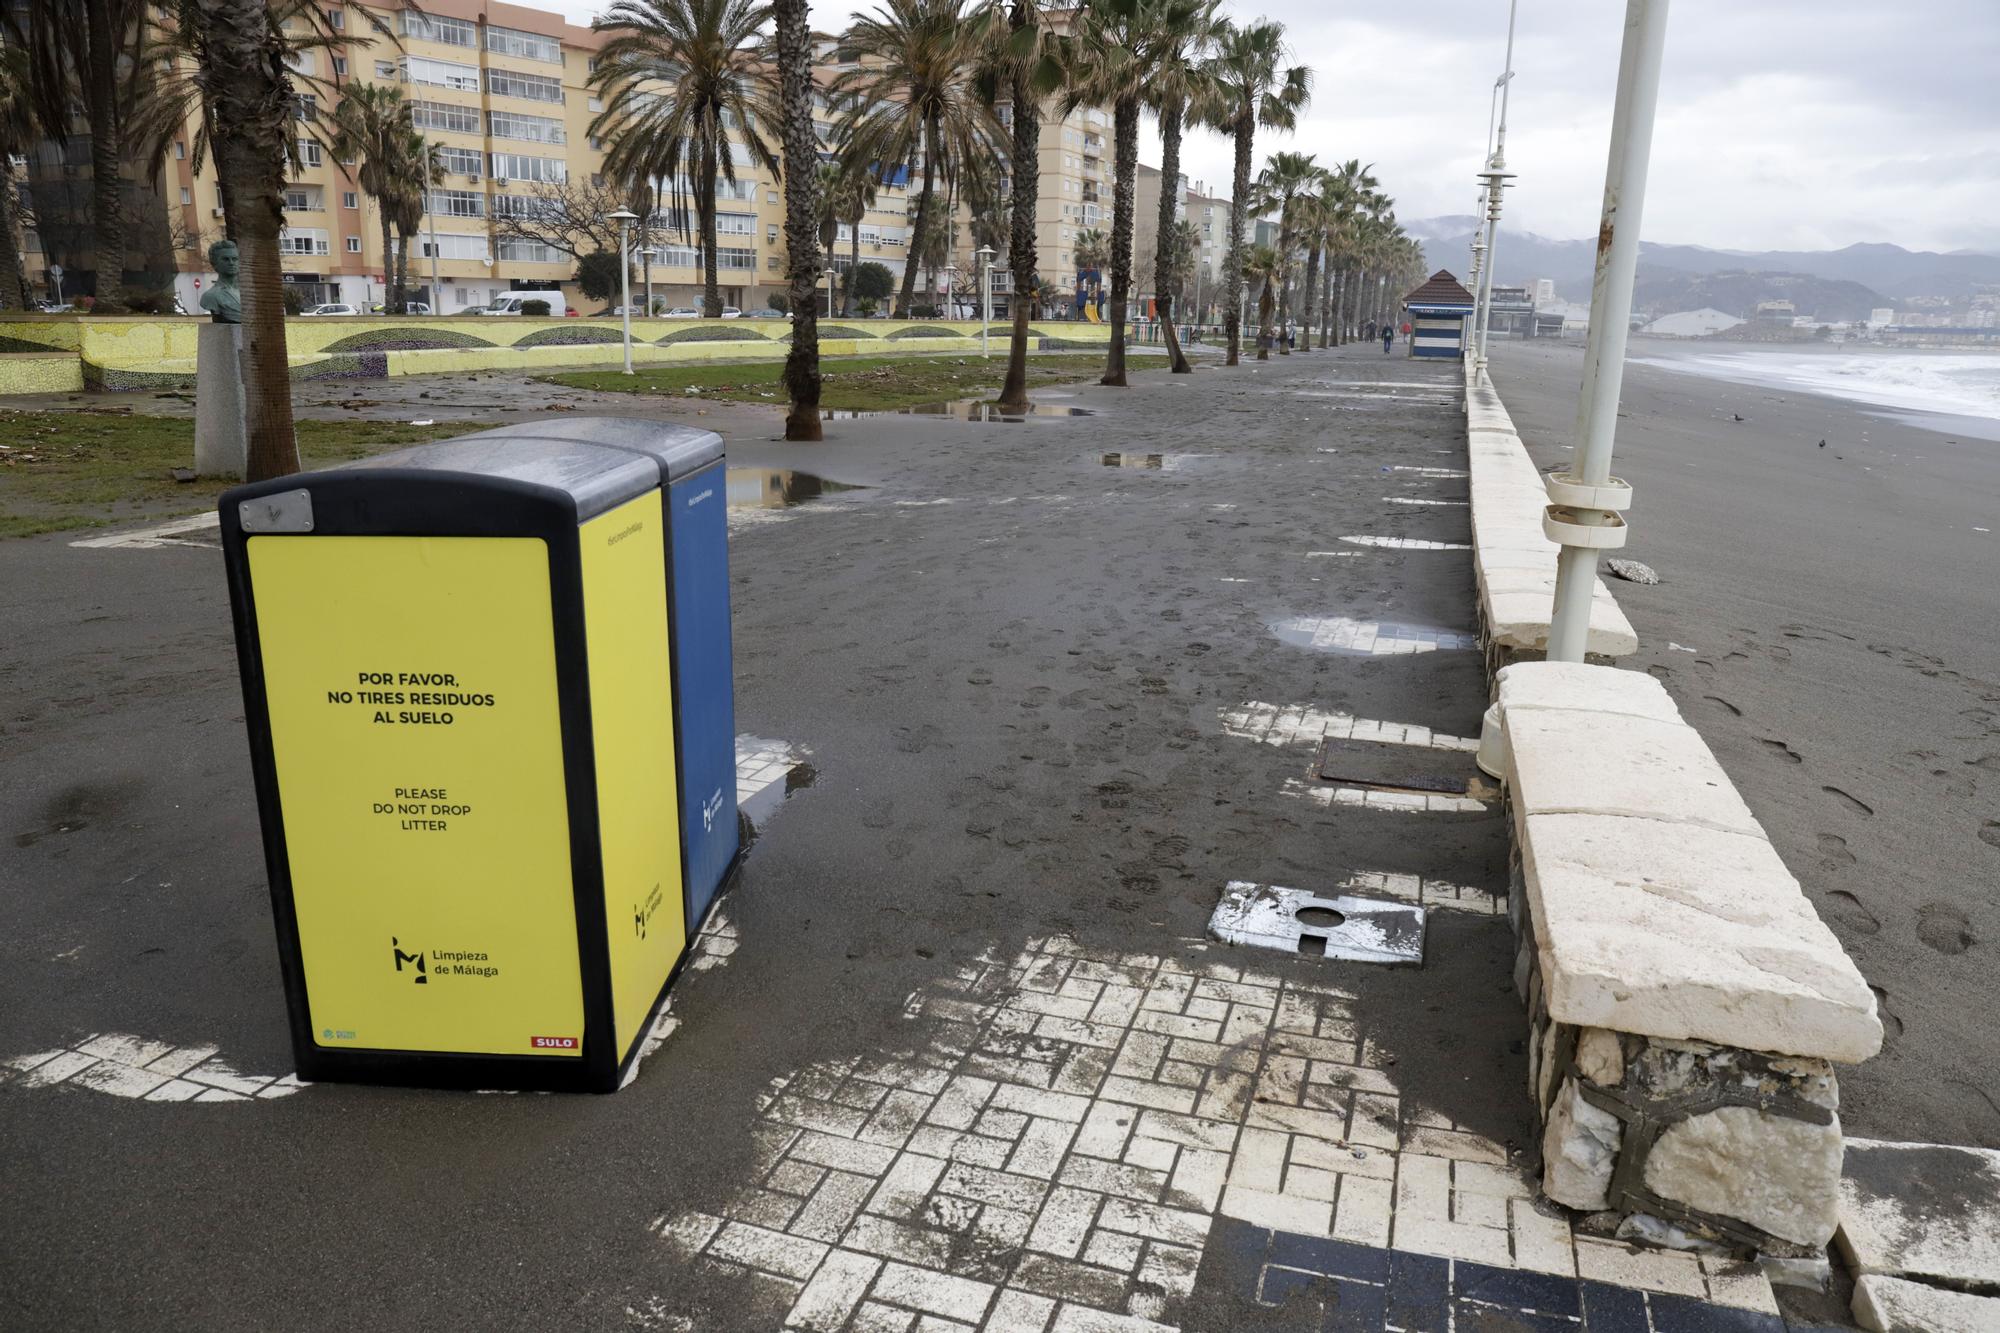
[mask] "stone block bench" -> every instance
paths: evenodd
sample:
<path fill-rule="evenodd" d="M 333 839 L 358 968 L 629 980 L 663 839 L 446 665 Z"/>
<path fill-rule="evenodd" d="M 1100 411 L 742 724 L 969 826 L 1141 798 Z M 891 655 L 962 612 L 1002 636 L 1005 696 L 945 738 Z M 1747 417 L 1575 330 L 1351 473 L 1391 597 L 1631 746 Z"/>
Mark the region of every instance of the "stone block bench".
<path fill-rule="evenodd" d="M 1466 392 L 1471 513 L 1482 632 L 1490 670 L 1545 652 L 1553 610 L 1558 548 L 1544 533 L 1542 519 L 1550 500 L 1542 476 L 1529 457 L 1503 404 L 1491 384 L 1468 377 Z M 1586 653 L 1606 661 L 1637 651 L 1637 637 L 1631 625 L 1600 579 L 1595 584 Z"/>
<path fill-rule="evenodd" d="M 1703 740 L 1652 676 L 1590 664 L 1523 662 L 1498 673 L 1499 756 L 1515 838 L 1512 913 L 1519 945 L 1515 980 L 1531 1019 L 1530 1084 L 1544 1127 L 1542 1185 L 1549 1198 L 1582 1211 L 1645 1215 L 1697 1235 L 1776 1253 L 1817 1253 L 1835 1231 L 1843 1156 L 1834 1065 L 1865 1060 L 1879 1050 L 1882 1034 L 1871 990 L 1806 898 Z"/>

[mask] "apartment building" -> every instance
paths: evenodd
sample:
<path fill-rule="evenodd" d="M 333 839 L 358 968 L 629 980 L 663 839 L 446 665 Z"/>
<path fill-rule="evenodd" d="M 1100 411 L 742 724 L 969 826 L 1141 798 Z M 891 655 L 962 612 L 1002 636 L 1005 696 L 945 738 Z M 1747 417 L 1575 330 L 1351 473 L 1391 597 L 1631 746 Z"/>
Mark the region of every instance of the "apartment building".
<path fill-rule="evenodd" d="M 327 22 L 351 42 L 299 55 L 299 171 L 286 190 L 283 269 L 304 304 L 343 302 L 365 310 L 386 300 L 391 254 L 384 255 L 379 203 L 360 188 L 355 165 L 333 160 L 330 112 L 342 91 L 357 82 L 395 84 L 412 104 L 416 125 L 442 157 L 445 176 L 427 196 L 423 230 L 409 257 L 410 296 L 447 315 L 476 309 L 511 291 L 563 289 L 571 307 L 595 312 L 574 284 L 577 248 L 509 234 L 508 219 L 556 206 L 549 197 L 569 185 L 604 186 L 602 145 L 588 131 L 601 106 L 588 81 L 606 37 L 552 12 L 493 0 L 424 0 L 420 9 L 392 0 L 364 5 L 327 0 Z M 1110 122 L 1106 112 L 1087 107 L 1058 118 L 1046 107 L 1041 128 L 1037 236 L 1039 271 L 1057 291 L 1074 284 L 1077 233 L 1111 224 Z M 787 289 L 781 184 L 739 141 L 731 154 L 737 180 L 718 184 L 718 270 L 724 303 L 749 311 Z M 195 167 L 193 121 L 171 146 L 159 183 L 179 304 L 193 312 L 212 277 L 206 247 L 223 234 L 223 211 L 212 159 Z M 855 230 L 843 223 L 826 263 L 838 273 L 858 260 L 884 264 L 901 282 L 922 164 L 896 168 Z M 665 181 L 655 215 L 651 269 L 655 301 L 666 306 L 697 305 L 702 289 L 699 251 L 669 212 L 671 184 Z M 924 272 L 918 289 L 934 302 L 954 275 L 961 294 L 978 290 L 970 210 L 961 200 L 952 246 L 955 274 Z M 834 35 L 819 36 L 816 76 L 822 88 L 850 68 Z M 823 145 L 836 140 L 824 90 L 814 112 Z M 995 272 L 996 313 L 1006 312 L 1010 276 L 1003 266 Z M 29 234 L 28 273 L 40 278 L 48 263 Z M 635 298 L 642 265 L 634 256 Z"/>

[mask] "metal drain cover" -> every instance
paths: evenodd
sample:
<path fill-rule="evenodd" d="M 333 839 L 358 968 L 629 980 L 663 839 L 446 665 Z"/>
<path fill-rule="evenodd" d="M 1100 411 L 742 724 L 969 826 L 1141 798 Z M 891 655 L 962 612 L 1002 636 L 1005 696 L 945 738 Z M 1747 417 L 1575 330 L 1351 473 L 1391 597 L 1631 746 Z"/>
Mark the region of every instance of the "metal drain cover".
<path fill-rule="evenodd" d="M 1321 896 L 1305 890 L 1231 880 L 1210 920 L 1210 934 L 1225 942 L 1359 962 L 1420 965 L 1423 961 L 1425 909 L 1412 904 L 1347 896 Z"/>
<path fill-rule="evenodd" d="M 1329 737 L 1322 740 L 1314 765 L 1315 776 L 1326 781 L 1358 786 L 1396 790 L 1467 794 L 1476 773 L 1470 753 L 1419 746 Z"/>

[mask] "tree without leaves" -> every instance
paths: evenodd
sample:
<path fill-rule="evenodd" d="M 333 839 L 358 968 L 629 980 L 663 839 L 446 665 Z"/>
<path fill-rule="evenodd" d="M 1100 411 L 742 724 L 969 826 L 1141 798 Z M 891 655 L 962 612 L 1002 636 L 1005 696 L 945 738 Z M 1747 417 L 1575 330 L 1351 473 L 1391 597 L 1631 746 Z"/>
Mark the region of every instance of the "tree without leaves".
<path fill-rule="evenodd" d="M 898 314 L 909 316 L 921 247 L 934 237 L 932 216 L 939 184 L 955 200 L 958 175 L 968 160 L 996 155 L 1004 135 L 990 107 L 975 94 L 978 64 L 991 39 L 993 14 L 970 0 L 887 0 L 881 7 L 856 19 L 841 41 L 844 54 L 864 62 L 836 77 L 829 93 L 843 116 L 846 151 L 883 168 L 893 165 L 914 169 L 921 160 L 922 178 L 898 303 Z"/>
<path fill-rule="evenodd" d="M 1240 364 L 1241 311 L 1244 288 L 1244 226 L 1256 127 L 1290 130 L 1310 97 L 1311 72 L 1305 67 L 1281 68 L 1285 53 L 1282 24 L 1267 21 L 1243 27 L 1225 21 L 1218 30 L 1215 53 L 1204 66 L 1217 86 L 1217 97 L 1202 118 L 1213 128 L 1232 137 L 1234 150 L 1229 244 L 1225 260 L 1226 289 L 1223 316 L 1228 339 L 1227 366 Z"/>
<path fill-rule="evenodd" d="M 593 182 L 590 177 L 581 174 L 559 182 L 538 183 L 518 197 L 525 202 L 502 205 L 496 195 L 493 218 L 493 232 L 496 242 L 516 241 L 544 245 L 581 262 L 588 255 L 609 251 L 615 257 L 621 239 L 618 224 L 606 220 L 610 214 L 630 206 L 633 212 L 649 213 L 645 198 L 634 199 L 633 191 Z M 634 248 L 653 243 L 654 227 L 644 218 L 631 229 Z"/>
<path fill-rule="evenodd" d="M 728 130 L 734 125 L 756 162 L 780 175 L 780 163 L 757 128 L 757 107 L 770 101 L 771 72 L 760 31 L 773 11 L 755 0 L 617 0 L 592 26 L 615 34 L 600 51 L 590 84 L 606 108 L 593 120 L 589 133 L 606 141 L 605 175 L 636 190 L 663 180 L 685 239 L 688 198 L 691 194 L 704 266 L 704 315 L 716 319 L 722 312 L 716 257 L 716 190 L 718 181 L 736 181 Z"/>

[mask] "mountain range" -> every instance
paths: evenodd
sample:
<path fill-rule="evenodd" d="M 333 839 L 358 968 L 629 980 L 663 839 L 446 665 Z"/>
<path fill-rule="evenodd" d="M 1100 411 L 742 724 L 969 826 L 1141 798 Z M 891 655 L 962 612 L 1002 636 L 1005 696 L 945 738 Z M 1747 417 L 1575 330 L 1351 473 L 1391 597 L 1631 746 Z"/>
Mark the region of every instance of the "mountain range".
<path fill-rule="evenodd" d="M 1650 279 L 1667 293 L 1680 286 L 1675 277 L 1697 278 L 1720 274 L 1761 275 L 1800 275 L 1840 285 L 1839 304 L 1847 306 L 1875 292 L 1891 303 L 1925 296 L 1962 301 L 1980 288 L 2000 285 L 2000 257 L 1968 252 L 1911 251 L 1893 244 L 1862 243 L 1831 251 L 1736 251 L 1642 241 L 1639 274 L 1642 289 Z M 1588 301 L 1596 245 L 1591 239 L 1557 240 L 1507 227 L 1503 219 L 1499 234 L 1496 280 L 1508 285 L 1529 285 L 1539 278 L 1553 278 L 1559 298 L 1580 302 Z M 1477 220 L 1470 214 L 1419 219 L 1404 227 L 1423 244 L 1428 269 L 1447 268 L 1463 277 Z"/>

